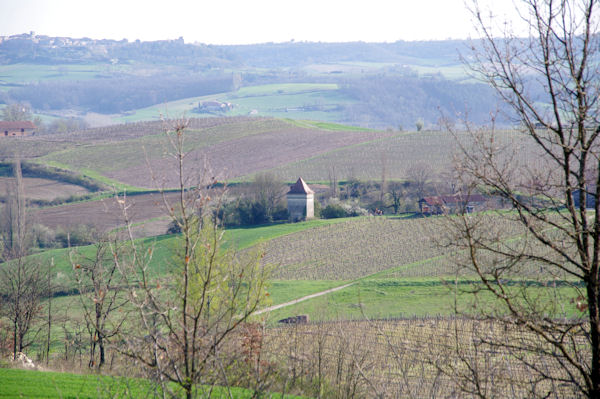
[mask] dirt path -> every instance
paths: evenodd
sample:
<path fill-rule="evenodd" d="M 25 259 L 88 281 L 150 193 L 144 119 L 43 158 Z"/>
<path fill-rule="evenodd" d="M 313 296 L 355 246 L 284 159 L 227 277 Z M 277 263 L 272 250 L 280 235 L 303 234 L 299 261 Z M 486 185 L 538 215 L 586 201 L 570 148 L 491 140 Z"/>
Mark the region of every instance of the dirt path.
<path fill-rule="evenodd" d="M 296 304 L 303 301 L 317 297 L 346 288 L 354 284 L 353 282 L 347 284 L 316 293 L 305 296 L 291 301 L 276 305 L 274 305 L 264 309 L 262 309 L 254 313 L 256 315 L 275 310 L 281 308 Z"/>

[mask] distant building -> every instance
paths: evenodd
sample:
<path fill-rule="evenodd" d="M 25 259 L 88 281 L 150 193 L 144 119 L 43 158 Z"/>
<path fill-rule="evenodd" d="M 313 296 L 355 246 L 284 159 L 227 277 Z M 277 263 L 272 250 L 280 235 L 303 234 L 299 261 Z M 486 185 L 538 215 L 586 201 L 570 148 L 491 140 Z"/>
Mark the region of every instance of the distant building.
<path fill-rule="evenodd" d="M 206 101 L 198 103 L 198 112 L 204 113 L 217 112 L 225 112 L 230 110 L 233 108 L 233 104 L 228 102 L 210 101 Z"/>
<path fill-rule="evenodd" d="M 314 191 L 306 184 L 302 178 L 299 178 L 294 185 L 290 186 L 290 190 L 287 194 L 287 202 L 290 221 L 297 221 L 314 218 Z"/>
<path fill-rule="evenodd" d="M 594 209 L 596 202 L 596 194 L 595 196 L 596 186 L 591 184 L 590 186 L 586 186 L 585 191 L 586 209 Z M 575 208 L 580 208 L 580 189 L 575 189 L 572 194 L 573 201 Z"/>
<path fill-rule="evenodd" d="M 30 121 L 0 121 L 0 137 L 23 136 L 27 136 L 35 134 L 36 126 Z"/>
<path fill-rule="evenodd" d="M 425 197 L 419 200 L 419 206 L 421 213 L 425 215 L 442 214 L 465 213 L 470 213 L 476 210 L 482 210 L 486 202 L 487 198 L 479 194 L 455 194 L 453 195 L 446 195 Z"/>

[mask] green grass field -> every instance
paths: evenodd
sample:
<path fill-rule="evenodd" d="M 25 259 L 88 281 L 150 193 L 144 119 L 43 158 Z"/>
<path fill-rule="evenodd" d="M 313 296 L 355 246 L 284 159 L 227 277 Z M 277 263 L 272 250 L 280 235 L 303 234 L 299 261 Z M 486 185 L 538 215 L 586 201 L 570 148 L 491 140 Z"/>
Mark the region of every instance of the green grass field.
<path fill-rule="evenodd" d="M 303 128 L 314 128 L 322 130 L 337 131 L 372 131 L 372 129 L 364 128 L 361 127 L 344 125 L 336 123 L 316 121 L 306 120 L 297 120 L 288 118 L 284 118 L 287 122 Z"/>
<path fill-rule="evenodd" d="M 96 78 L 98 74 L 109 72 L 111 73 L 128 70 L 130 67 L 125 65 L 115 66 L 104 64 L 83 64 L 85 65 L 71 64 L 45 65 L 38 64 L 13 64 L 0 66 L 0 90 L 8 90 L 16 85 L 40 82 L 40 81 L 67 80 L 84 80 Z"/>
<path fill-rule="evenodd" d="M 132 122 L 159 119 L 160 115 L 180 115 L 184 113 L 189 117 L 196 117 L 211 116 L 211 114 L 193 113 L 199 102 L 215 100 L 234 104 L 234 108 L 223 114 L 227 116 L 248 115 L 268 116 L 284 118 L 317 120 L 328 122 L 340 121 L 343 115 L 337 110 L 337 105 L 351 104 L 353 101 L 340 93 L 338 84 L 318 83 L 288 83 L 284 84 L 273 84 L 245 87 L 237 91 L 182 99 L 135 110 L 114 119 L 114 123 Z"/>
<path fill-rule="evenodd" d="M 460 279 L 456 287 L 453 280 L 443 280 L 437 277 L 417 278 L 385 278 L 367 277 L 356 282 L 351 286 L 335 292 L 272 311 L 269 315 L 270 324 L 275 324 L 277 320 L 300 314 L 307 314 L 312 321 L 318 321 L 380 319 L 399 319 L 419 317 L 450 317 L 455 315 L 456 311 L 470 313 L 484 308 L 488 309 L 493 307 L 494 301 L 490 293 L 481 293 L 477 298 L 477 309 L 474 296 L 466 291 L 480 285 L 473 279 Z M 573 299 L 578 297 L 579 293 L 576 288 L 565 285 L 555 290 L 542 286 L 530 287 L 528 294 L 542 302 L 556 302 L 560 307 L 553 316 L 566 317 L 581 316 L 581 312 L 577 310 Z M 516 281 L 514 287 L 516 293 L 520 286 Z"/>
<path fill-rule="evenodd" d="M 315 219 L 308 221 L 293 223 L 285 223 L 262 226 L 257 226 L 234 228 L 227 229 L 224 236 L 225 242 L 225 247 L 232 245 L 239 250 L 243 249 L 266 242 L 275 238 L 322 226 L 326 226 L 344 222 L 346 222 L 351 218 L 341 218 L 337 219 Z"/>
<path fill-rule="evenodd" d="M 138 379 L 91 375 L 82 375 L 67 373 L 32 371 L 12 369 L 0 369 L 0 398 L 40 398 L 73 398 L 84 399 L 118 397 L 151 397 L 154 390 L 151 384 L 147 381 Z"/>
<path fill-rule="evenodd" d="M 27 398 L 32 399 L 65 399 L 69 398 L 86 399 L 111 398 L 153 398 L 160 394 L 160 390 L 147 380 L 142 379 L 105 376 L 90 374 L 80 374 L 34 371 L 0 368 L 0 398 L 7 399 Z M 218 399 L 231 398 L 240 399 L 253 398 L 254 391 L 240 388 L 206 387 L 198 387 L 199 393 L 207 393 L 212 390 L 211 398 Z M 283 395 L 263 393 L 261 397 L 274 398 L 279 398 Z M 300 398 L 296 396 L 285 395 L 289 398 Z"/>

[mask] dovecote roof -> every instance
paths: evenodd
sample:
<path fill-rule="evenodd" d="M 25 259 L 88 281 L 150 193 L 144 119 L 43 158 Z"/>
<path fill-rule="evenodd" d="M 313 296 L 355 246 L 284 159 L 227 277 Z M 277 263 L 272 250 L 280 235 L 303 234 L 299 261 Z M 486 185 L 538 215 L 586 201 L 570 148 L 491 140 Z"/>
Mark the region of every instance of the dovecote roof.
<path fill-rule="evenodd" d="M 287 194 L 314 194 L 314 192 L 306 183 L 302 178 L 299 178 L 296 183 L 291 186 L 290 185 L 290 190 Z"/>

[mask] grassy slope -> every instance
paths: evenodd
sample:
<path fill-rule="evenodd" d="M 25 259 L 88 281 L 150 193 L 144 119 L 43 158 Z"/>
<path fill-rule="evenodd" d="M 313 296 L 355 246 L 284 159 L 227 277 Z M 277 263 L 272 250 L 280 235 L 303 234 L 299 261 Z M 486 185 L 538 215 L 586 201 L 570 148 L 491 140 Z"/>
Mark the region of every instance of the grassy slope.
<path fill-rule="evenodd" d="M 450 316 L 455 314 L 455 306 L 462 312 L 473 312 L 474 296 L 466 291 L 475 287 L 472 280 L 460 279 L 457 292 L 452 281 L 446 282 L 438 277 L 426 278 L 367 278 L 359 280 L 353 285 L 344 289 L 273 311 L 268 315 L 271 323 L 284 318 L 300 314 L 306 314 L 314 321 L 344 320 L 351 319 L 377 319 Z M 579 294 L 574 287 L 563 286 L 554 291 L 541 286 L 532 288 L 528 293 L 540 301 L 558 300 L 563 307 L 556 312 L 562 317 L 581 316 L 573 301 Z M 492 305 L 492 295 L 485 292 L 476 297 L 479 302 L 478 309 Z M 515 285 L 515 290 L 520 288 Z"/>
<path fill-rule="evenodd" d="M 93 79 L 100 73 L 104 72 L 109 68 L 115 72 L 118 67 L 120 71 L 130 67 L 122 66 L 117 67 L 104 64 L 84 64 L 80 65 L 76 64 L 42 65 L 40 64 L 12 64 L 10 65 L 2 65 L 0 68 L 0 90 L 8 90 L 16 85 L 39 82 L 40 81 L 51 81 L 58 80 L 62 81 L 71 80 L 82 80 Z"/>
<path fill-rule="evenodd" d="M 80 398 L 78 399 L 105 397 L 147 397 L 152 391 L 152 386 L 146 381 L 138 379 L 130 379 L 91 375 L 80 375 L 67 373 L 45 372 L 10 369 L 0 369 L 0 398 Z"/>
<path fill-rule="evenodd" d="M 422 243 L 418 237 L 427 237 L 438 228 L 436 218 L 406 220 L 390 218 L 349 218 L 333 220 L 317 220 L 294 224 L 282 224 L 228 230 L 225 236 L 227 244 L 243 249 L 262 244 L 268 255 L 266 260 L 277 264 L 279 269 L 296 270 L 297 263 L 315 262 L 318 266 L 324 264 L 326 268 L 309 280 L 299 275 L 275 279 L 269 290 L 272 305 L 282 303 L 354 281 L 352 287 L 273 312 L 269 319 L 274 320 L 296 314 L 308 314 L 316 320 L 326 320 L 338 318 L 370 318 L 405 317 L 452 314 L 454 297 L 451 289 L 443 283 L 442 279 L 453 281 L 454 272 L 453 263 L 442 253 L 436 255 L 435 250 Z M 171 236 L 161 236 L 140 241 L 145 246 L 154 245 L 153 269 L 157 276 L 167 272 L 177 237 Z M 66 250 L 52 250 L 37 256 L 46 259 L 53 258 L 59 272 L 65 277 L 72 273 Z M 577 296 L 572 288 L 565 287 L 560 290 L 567 299 Z M 91 246 L 77 249 L 85 255 L 90 256 L 94 250 Z M 463 286 L 472 280 L 469 276 L 462 276 Z M 367 243 L 377 241 L 384 246 L 379 248 Z M 459 302 L 462 307 L 468 303 L 465 295 Z M 330 270 L 340 270 L 341 274 L 335 277 Z M 301 254 L 301 259 L 292 255 Z M 348 242 L 355 243 L 349 247 Z"/>
<path fill-rule="evenodd" d="M 322 220 L 319 219 L 305 222 L 290 224 L 279 224 L 246 228 L 228 229 L 225 234 L 225 247 L 233 246 L 241 250 L 260 244 L 272 239 L 314 228 L 343 222 L 348 219 L 342 219 Z M 95 245 L 74 248 L 73 250 L 65 249 L 54 249 L 32 256 L 32 258 L 46 265 L 54 263 L 57 282 L 67 290 L 76 287 L 72 280 L 72 266 L 69 257 L 70 253 L 80 254 L 73 259 L 92 258 L 95 251 Z M 339 285 L 340 281 L 304 281 L 300 280 L 292 281 L 280 280 L 273 282 L 269 290 L 272 303 L 276 304 L 317 292 Z M 177 243 L 177 236 L 165 235 L 143 239 L 136 241 L 144 247 L 154 247 L 151 269 L 156 276 L 164 275 L 170 268 L 172 254 Z"/>
<path fill-rule="evenodd" d="M 342 104 L 349 104 L 353 101 L 340 93 L 337 84 L 321 83 L 286 83 L 244 87 L 236 91 L 198 97 L 187 98 L 155 105 L 130 112 L 126 115 L 115 118 L 115 123 L 130 122 L 158 119 L 161 114 L 177 115 L 184 113 L 189 116 L 198 117 L 208 116 L 212 114 L 204 114 L 194 113 L 193 109 L 197 107 L 199 102 L 214 100 L 233 103 L 235 108 L 223 114 L 228 116 L 247 115 L 254 111 L 259 115 L 299 119 L 311 119 L 325 121 L 338 121 L 342 119 L 340 112 L 336 110 L 336 106 Z M 300 109 L 307 106 L 314 106 L 323 107 L 323 110 Z"/>
<path fill-rule="evenodd" d="M 23 398 L 39 399 L 64 398 L 90 399 L 103 397 L 112 398 L 120 397 L 127 398 L 141 398 L 152 397 L 156 394 L 155 388 L 149 381 L 142 379 L 92 375 L 83 375 L 67 373 L 33 371 L 12 369 L 0 369 L 0 398 L 4 399 Z M 240 388 L 230 388 L 231 397 L 238 399 L 253 397 L 253 391 Z M 228 390 L 219 387 L 215 387 L 210 398 L 230 398 Z M 267 397 L 279 397 L 280 395 L 275 394 Z"/>
<path fill-rule="evenodd" d="M 376 318 L 448 315 L 453 313 L 454 294 L 451 288 L 443 283 L 443 279 L 454 281 L 454 268 L 451 260 L 424 243 L 422 238 L 439 231 L 435 218 L 405 220 L 392 218 L 349 218 L 333 220 L 316 220 L 294 224 L 281 224 L 228 230 L 225 235 L 228 244 L 243 249 L 262 244 L 268 254 L 266 261 L 276 263 L 280 270 L 288 270 L 291 274 L 274 280 L 269 289 L 271 304 L 279 304 L 354 281 L 351 287 L 272 312 L 268 319 L 273 321 L 296 314 L 309 314 L 313 320 L 328 320 L 340 318 Z M 167 272 L 176 240 L 176 236 L 161 236 L 139 241 L 145 246 L 154 245 L 153 269 L 157 276 Z M 72 274 L 67 249 L 47 251 L 36 256 L 48 262 L 52 257 L 63 282 Z M 563 297 L 567 315 L 576 314 L 571 300 L 577 296 L 574 287 L 560 287 L 558 291 Z M 300 270 L 297 265 L 306 266 L 308 261 L 323 269 L 309 280 L 301 274 L 292 275 Z M 465 295 L 457 298 L 459 306 L 467 307 L 471 298 Z M 467 287 L 474 278 L 464 274 L 460 279 L 462 287 Z M 94 252 L 92 247 L 77 248 L 83 254 L 89 256 Z M 72 301 L 72 297 L 57 298 L 57 309 L 62 307 L 60 303 Z M 540 287 L 534 289 L 543 298 L 550 291 Z M 381 248 L 368 243 L 382 244 Z M 331 272 L 336 270 L 341 271 L 336 275 Z"/>
<path fill-rule="evenodd" d="M 349 220 L 351 218 L 343 218 L 339 219 L 316 219 L 308 221 L 290 224 L 286 223 L 261 226 L 244 227 L 227 229 L 225 233 L 226 248 L 233 243 L 238 250 L 247 248 L 273 239 L 279 237 L 313 228 L 341 223 Z"/>

